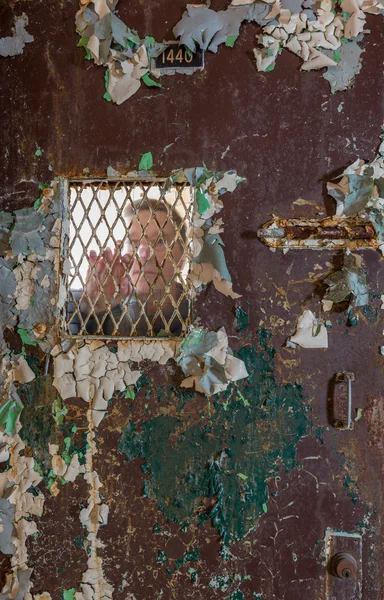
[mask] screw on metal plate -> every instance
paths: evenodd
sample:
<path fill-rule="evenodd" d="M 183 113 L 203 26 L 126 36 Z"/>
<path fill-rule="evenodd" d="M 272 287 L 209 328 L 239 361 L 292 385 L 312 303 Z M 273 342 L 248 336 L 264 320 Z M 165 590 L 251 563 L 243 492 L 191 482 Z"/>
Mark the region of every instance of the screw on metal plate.
<path fill-rule="evenodd" d="M 355 379 L 354 374 L 349 372 L 341 371 L 335 375 L 334 386 L 334 420 L 335 418 L 334 426 L 339 429 L 349 430 L 353 429 L 352 414 L 352 383 Z"/>
<path fill-rule="evenodd" d="M 332 557 L 330 562 L 329 569 L 331 574 L 336 577 L 340 579 L 349 579 L 353 578 L 356 574 L 358 566 L 355 558 L 352 554 L 344 552 L 339 552 Z"/>

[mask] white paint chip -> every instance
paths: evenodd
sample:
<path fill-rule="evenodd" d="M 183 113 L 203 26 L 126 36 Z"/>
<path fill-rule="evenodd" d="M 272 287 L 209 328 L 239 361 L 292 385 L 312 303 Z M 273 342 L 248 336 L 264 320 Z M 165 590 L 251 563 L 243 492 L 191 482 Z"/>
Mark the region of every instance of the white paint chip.
<path fill-rule="evenodd" d="M 328 334 L 327 329 L 324 324 L 320 323 L 311 310 L 304 310 L 303 314 L 299 317 L 296 332 L 289 340 L 289 342 L 300 346 L 304 348 L 328 348 Z"/>

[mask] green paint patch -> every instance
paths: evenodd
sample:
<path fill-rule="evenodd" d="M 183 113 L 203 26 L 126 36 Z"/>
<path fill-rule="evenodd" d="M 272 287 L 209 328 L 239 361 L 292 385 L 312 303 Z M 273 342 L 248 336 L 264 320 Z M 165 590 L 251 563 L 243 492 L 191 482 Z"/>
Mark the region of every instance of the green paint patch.
<path fill-rule="evenodd" d="M 178 570 L 180 567 L 185 565 L 190 562 L 197 562 L 200 558 L 200 553 L 199 549 L 194 549 L 192 550 L 187 552 L 180 558 L 175 561 L 175 570 Z"/>
<path fill-rule="evenodd" d="M 167 337 L 168 334 L 167 334 L 166 330 L 162 329 L 157 333 L 156 337 Z"/>
<path fill-rule="evenodd" d="M 356 410 L 356 414 L 355 421 L 359 421 L 362 418 L 363 414 L 363 410 L 362 408 L 359 408 Z"/>
<path fill-rule="evenodd" d="M 361 308 L 363 314 L 367 320 L 370 324 L 375 324 L 378 318 L 379 310 L 379 308 L 371 303 Z"/>
<path fill-rule="evenodd" d="M 235 385 L 237 389 L 236 391 L 237 395 L 241 400 L 242 401 L 244 406 L 247 407 L 251 406 L 250 405 L 250 403 L 246 397 L 244 397 L 244 396 L 238 388 L 238 387 L 237 383 L 233 384 Z"/>
<path fill-rule="evenodd" d="M 68 411 L 68 410 L 65 405 L 61 399 L 62 398 L 57 398 L 53 401 L 52 408 L 52 415 L 54 420 L 57 425 L 62 425 L 64 422 L 65 417 Z"/>
<path fill-rule="evenodd" d="M 18 328 L 17 331 L 20 337 L 22 342 L 24 345 L 28 345 L 37 346 L 37 341 L 33 340 L 30 339 L 29 335 L 31 331 L 26 329 Z"/>
<path fill-rule="evenodd" d="M 103 98 L 109 102 L 113 101 L 108 91 L 109 84 L 109 80 L 110 74 L 108 67 L 105 72 L 104 78 L 105 80 L 105 87 L 106 91 L 103 96 Z"/>
<path fill-rule="evenodd" d="M 13 436 L 16 432 L 16 428 L 17 420 L 23 409 L 23 405 L 19 403 L 11 398 L 0 408 L 0 429 L 1 427 L 6 435 Z"/>
<path fill-rule="evenodd" d="M 73 588 L 69 588 L 71 589 L 65 590 L 63 592 L 63 600 L 75 600 L 75 596 L 76 590 Z"/>
<path fill-rule="evenodd" d="M 269 72 L 274 70 L 275 66 L 275 62 L 274 62 L 269 65 L 269 66 L 264 69 L 264 72 Z"/>
<path fill-rule="evenodd" d="M 339 51 L 337 50 L 335 50 L 333 54 L 333 60 L 338 63 L 341 59 L 341 55 Z"/>
<path fill-rule="evenodd" d="M 232 48 L 233 48 L 235 43 L 238 38 L 238 35 L 233 35 L 235 36 L 227 36 L 225 43 L 226 46 Z"/>
<path fill-rule="evenodd" d="M 167 563 L 169 559 L 168 558 L 167 554 L 164 551 L 160 550 L 159 550 L 157 555 L 157 559 L 156 562 L 159 563 Z"/>
<path fill-rule="evenodd" d="M 161 88 L 162 86 L 162 84 L 153 80 L 150 76 L 149 73 L 147 73 L 141 77 L 142 80 L 146 86 L 151 87 L 157 87 Z"/>
<path fill-rule="evenodd" d="M 83 47 L 86 53 L 85 58 L 87 60 L 92 60 L 92 55 L 88 48 L 89 37 L 88 39 L 88 37 L 81 34 L 81 32 L 77 31 L 77 33 L 81 36 L 79 41 L 77 45 L 77 47 Z"/>
<path fill-rule="evenodd" d="M 200 187 L 199 186 L 196 190 L 196 198 L 198 210 L 201 215 L 205 215 L 203 214 L 210 208 L 210 204 L 208 199 L 206 193 L 201 191 Z"/>
<path fill-rule="evenodd" d="M 348 325 L 352 327 L 356 327 L 358 325 L 359 321 L 359 315 L 357 314 L 353 315 L 352 313 L 348 311 L 347 314 L 348 314 L 347 323 Z"/>
<path fill-rule="evenodd" d="M 238 332 L 241 332 L 245 330 L 249 327 L 249 319 L 248 315 L 241 307 L 237 307 L 235 311 L 235 322 L 236 328 Z"/>
<path fill-rule="evenodd" d="M 230 594 L 229 599 L 230 600 L 244 600 L 244 595 L 240 590 L 236 590 L 236 591 Z"/>
<path fill-rule="evenodd" d="M 128 399 L 134 400 L 135 398 L 135 391 L 133 386 L 131 385 L 132 386 L 128 386 L 125 392 L 124 397 Z"/>
<path fill-rule="evenodd" d="M 242 473 L 239 473 L 237 474 L 239 478 L 245 481 L 248 479 L 248 476 Z"/>
<path fill-rule="evenodd" d="M 74 453 L 70 451 L 71 444 L 72 440 L 70 436 L 66 437 L 63 440 L 65 448 L 62 452 L 62 457 L 65 463 L 68 465 L 71 463 L 72 457 Z"/>
<path fill-rule="evenodd" d="M 259 519 L 266 511 L 268 499 L 267 480 L 277 474 L 282 465 L 289 471 L 296 467 L 296 445 L 302 437 L 312 432 L 312 426 L 307 407 L 303 405 L 301 386 L 288 384 L 278 384 L 273 376 L 275 351 L 269 344 L 270 334 L 262 329 L 259 333 L 261 348 L 246 346 L 237 354 L 245 363 L 250 377 L 216 396 L 211 411 L 211 418 L 186 426 L 182 416 L 160 415 L 141 423 L 141 430 L 130 420 L 124 428 L 119 443 L 119 451 L 125 453 L 128 461 L 143 458 L 145 471 L 144 494 L 155 501 L 170 521 L 181 523 L 194 520 L 201 524 L 210 519 L 221 536 L 224 548 L 229 544 L 244 537 L 256 527 Z M 210 508 L 201 508 L 203 499 L 209 499 Z M 161 393 L 158 385 L 156 393 Z"/>
<path fill-rule="evenodd" d="M 348 473 L 347 475 L 344 476 L 344 486 L 346 490 L 348 490 L 347 496 L 348 495 L 351 499 L 352 503 L 355 504 L 359 503 L 360 499 L 359 498 L 359 490 L 357 484 L 351 477 Z"/>
<path fill-rule="evenodd" d="M 48 443 L 57 444 L 59 448 L 58 452 L 67 464 L 71 462 L 73 455 L 77 453 L 81 464 L 85 463 L 86 441 L 86 431 L 80 438 L 80 444 L 73 442 L 78 428 L 67 417 L 67 408 L 54 387 L 50 376 L 45 378 L 40 376 L 29 383 L 21 385 L 19 390 L 24 407 L 20 417 L 22 428 L 22 436 L 24 443 L 32 449 L 35 460 L 35 467 L 40 472 L 46 486 L 49 490 L 54 482 L 66 483 L 64 479 L 57 478 L 51 469 L 51 456 L 48 450 Z"/>
<path fill-rule="evenodd" d="M 138 170 L 143 170 L 147 171 L 151 169 L 153 165 L 153 159 L 152 154 L 151 152 L 147 152 L 142 155 L 138 168 Z"/>
<path fill-rule="evenodd" d="M 84 549 L 84 539 L 80 536 L 76 536 L 73 540 L 77 548 Z"/>
<path fill-rule="evenodd" d="M 147 373 L 143 373 L 136 382 L 135 387 L 136 396 L 143 388 L 145 391 L 145 400 L 149 400 L 151 397 L 154 387 L 155 387 L 152 381 L 146 374 Z"/>
<path fill-rule="evenodd" d="M 36 147 L 35 156 L 37 157 L 41 157 L 43 155 L 43 151 L 42 150 L 38 145 L 36 142 Z"/>

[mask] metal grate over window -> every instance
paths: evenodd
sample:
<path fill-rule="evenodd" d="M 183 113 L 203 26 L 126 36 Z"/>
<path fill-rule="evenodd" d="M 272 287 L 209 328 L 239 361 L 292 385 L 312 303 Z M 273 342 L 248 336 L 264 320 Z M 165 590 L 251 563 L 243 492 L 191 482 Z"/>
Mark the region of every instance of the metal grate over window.
<path fill-rule="evenodd" d="M 70 260 L 64 274 L 67 294 L 67 301 L 63 324 L 65 333 L 77 337 L 122 338 L 184 336 L 191 321 L 192 304 L 188 274 L 191 258 L 191 252 L 188 234 L 193 210 L 193 191 L 190 185 L 176 183 L 167 188 L 165 179 L 142 180 L 122 180 L 69 180 L 69 203 L 67 209 L 67 219 L 69 230 L 66 255 Z"/>

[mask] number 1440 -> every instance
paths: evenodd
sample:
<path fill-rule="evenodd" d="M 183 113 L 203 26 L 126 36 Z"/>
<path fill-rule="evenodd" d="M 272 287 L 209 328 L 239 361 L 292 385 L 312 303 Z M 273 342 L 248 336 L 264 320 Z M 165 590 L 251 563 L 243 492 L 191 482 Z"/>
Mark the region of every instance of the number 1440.
<path fill-rule="evenodd" d="M 189 63 L 193 60 L 193 55 L 191 51 L 186 48 L 185 49 L 179 48 L 177 52 L 172 48 L 171 49 L 165 50 L 162 54 L 162 63 L 164 64 L 167 62 L 174 63 L 176 60 L 180 63 L 184 62 Z"/>

